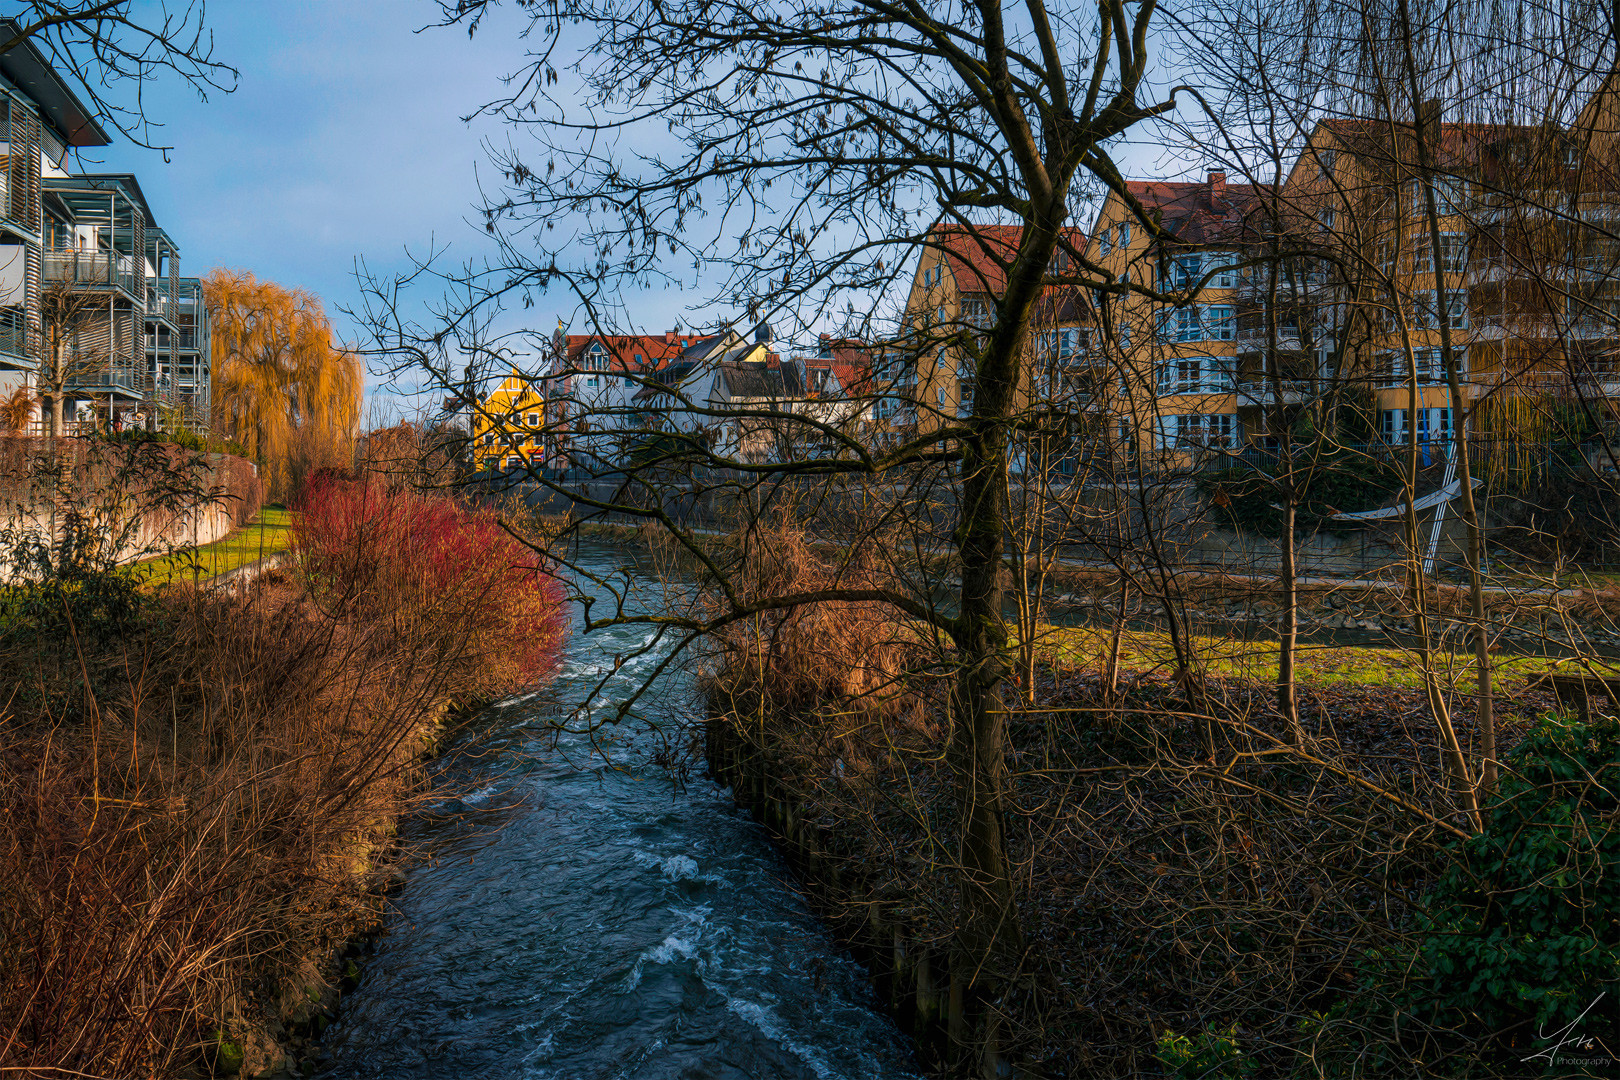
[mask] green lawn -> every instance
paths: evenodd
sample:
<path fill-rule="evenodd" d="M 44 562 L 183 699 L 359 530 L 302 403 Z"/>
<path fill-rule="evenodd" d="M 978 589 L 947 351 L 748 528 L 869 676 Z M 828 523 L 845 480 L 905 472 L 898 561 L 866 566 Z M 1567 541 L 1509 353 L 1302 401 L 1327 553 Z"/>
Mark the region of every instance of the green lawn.
<path fill-rule="evenodd" d="M 172 555 L 148 560 L 137 565 L 147 575 L 146 586 L 156 588 L 177 580 L 207 580 L 264 557 L 287 550 L 291 544 L 292 513 L 284 509 L 265 508 L 247 525 L 216 542 L 194 549 L 185 549 Z"/>
<path fill-rule="evenodd" d="M 1393 647 L 1344 647 L 1301 644 L 1296 660 L 1299 682 L 1308 685 L 1347 684 L 1420 688 L 1423 684 L 1421 663 L 1417 654 Z M 1277 643 L 1199 636 L 1192 639 L 1192 646 L 1212 676 L 1268 680 L 1275 677 L 1278 650 Z M 1104 629 L 1046 627 L 1041 636 L 1042 653 L 1060 667 L 1079 668 L 1102 667 L 1110 636 Z M 1129 671 L 1170 670 L 1174 656 L 1167 633 L 1128 632 L 1121 636 L 1121 667 Z M 1552 667 L 1554 661 L 1546 656 L 1495 656 L 1496 676 L 1505 690 L 1513 690 Z M 1472 688 L 1472 654 L 1441 653 L 1435 657 L 1435 666 L 1444 681 L 1454 680 L 1458 690 Z"/>

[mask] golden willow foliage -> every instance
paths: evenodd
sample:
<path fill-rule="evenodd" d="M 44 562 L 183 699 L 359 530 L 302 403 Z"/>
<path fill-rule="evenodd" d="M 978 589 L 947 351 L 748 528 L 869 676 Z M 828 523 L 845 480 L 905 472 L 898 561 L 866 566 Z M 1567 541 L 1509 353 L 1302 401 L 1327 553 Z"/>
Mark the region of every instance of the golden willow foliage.
<path fill-rule="evenodd" d="M 359 414 L 363 373 L 357 356 L 333 345 L 331 327 L 319 298 L 304 290 L 257 279 L 251 272 L 216 268 L 204 280 L 204 296 L 213 326 L 213 429 L 238 441 L 258 463 L 273 499 L 287 499 L 296 493 L 308 473 L 322 467 L 350 467 Z"/>

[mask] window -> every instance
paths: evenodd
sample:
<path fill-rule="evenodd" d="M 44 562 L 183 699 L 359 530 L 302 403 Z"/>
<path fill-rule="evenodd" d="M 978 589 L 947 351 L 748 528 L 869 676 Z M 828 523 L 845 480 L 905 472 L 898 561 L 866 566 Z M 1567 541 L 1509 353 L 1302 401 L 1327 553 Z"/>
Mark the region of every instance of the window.
<path fill-rule="evenodd" d="M 1438 314 L 1435 290 L 1428 290 L 1413 294 L 1413 326 L 1423 328 L 1435 328 L 1438 324 Z M 1459 291 L 1447 291 L 1447 326 L 1452 329 L 1466 329 L 1468 325 L 1468 303 L 1467 296 Z"/>
<path fill-rule="evenodd" d="M 1426 408 L 1416 410 L 1416 438 L 1419 443 L 1437 442 L 1441 443 L 1450 442 L 1452 431 L 1452 410 L 1448 408 Z M 1394 444 L 1409 443 L 1413 435 L 1408 416 L 1409 410 L 1401 409 L 1389 409 L 1381 412 L 1381 432 L 1385 442 Z"/>
<path fill-rule="evenodd" d="M 1173 287 L 1180 289 L 1190 288 L 1198 282 L 1201 276 L 1201 258 L 1197 255 L 1178 256 L 1173 262 L 1171 268 L 1171 283 Z"/>
<path fill-rule="evenodd" d="M 1235 446 L 1240 428 L 1235 414 L 1186 414 L 1160 417 L 1160 444 L 1163 449 L 1192 450 L 1211 448 L 1230 448 Z"/>
<path fill-rule="evenodd" d="M 1174 310 L 1173 341 L 1186 342 L 1203 340 L 1203 329 L 1197 305 Z"/>
<path fill-rule="evenodd" d="M 1057 352 L 1059 357 L 1067 359 L 1075 356 L 1081 351 L 1079 338 L 1080 332 L 1076 329 L 1064 329 L 1059 331 Z"/>
<path fill-rule="evenodd" d="M 1110 233 L 1105 231 L 1100 234 L 1098 243 L 1100 256 L 1105 257 L 1111 254 L 1112 248 L 1112 243 Z"/>
<path fill-rule="evenodd" d="M 1119 274 L 1118 283 L 1124 285 L 1128 285 L 1130 282 L 1130 276 L 1128 270 Z"/>
<path fill-rule="evenodd" d="M 1233 362 L 1231 357 L 1193 356 L 1167 359 L 1159 363 L 1157 384 L 1159 395 L 1171 395 L 1197 393 L 1227 393 L 1232 391 Z"/>
<path fill-rule="evenodd" d="M 1419 385 L 1442 385 L 1445 381 L 1441 350 L 1433 348 L 1411 350 L 1412 367 Z M 1412 376 L 1408 369 L 1406 352 L 1397 351 L 1379 355 L 1379 369 L 1390 383 L 1407 383 Z"/>
<path fill-rule="evenodd" d="M 1129 245 L 1131 238 L 1131 226 L 1129 222 L 1121 222 L 1118 227 L 1119 247 L 1124 248 Z"/>
<path fill-rule="evenodd" d="M 1327 177 L 1331 176 L 1335 168 L 1337 155 L 1335 150 L 1329 149 L 1318 153 L 1318 162 L 1322 176 Z"/>
<path fill-rule="evenodd" d="M 535 427 L 539 426 L 540 420 L 539 414 L 532 412 L 528 414 L 528 426 Z"/>
<path fill-rule="evenodd" d="M 1451 216 L 1463 213 L 1467 194 L 1467 184 L 1460 179 L 1453 177 L 1435 177 L 1431 180 L 1437 216 Z M 1408 185 L 1413 214 L 1421 214 L 1428 212 L 1422 181 L 1413 179 Z"/>
<path fill-rule="evenodd" d="M 1466 235 L 1461 232 L 1441 233 L 1441 269 L 1448 273 L 1462 272 L 1466 269 L 1468 256 Z"/>
<path fill-rule="evenodd" d="M 1129 321 L 1121 320 L 1117 326 L 1117 340 L 1120 347 L 1125 348 L 1129 348 L 1131 344 L 1131 325 Z"/>
<path fill-rule="evenodd" d="M 989 306 L 984 299 L 964 299 L 962 303 L 962 317 L 967 323 L 980 328 L 988 328 L 990 324 Z"/>
<path fill-rule="evenodd" d="M 1206 340 L 1233 340 L 1235 336 L 1234 308 L 1227 305 L 1211 305 L 1204 308 L 1204 323 Z"/>
<path fill-rule="evenodd" d="M 1218 252 L 1209 256 L 1205 262 L 1204 271 L 1213 273 L 1208 284 L 1215 288 L 1234 288 L 1238 282 L 1235 268 L 1236 254 L 1228 252 Z"/>
<path fill-rule="evenodd" d="M 1336 221 L 1336 213 L 1334 208 L 1330 207 L 1321 208 L 1317 213 L 1317 219 L 1324 230 L 1330 231 L 1334 229 Z"/>

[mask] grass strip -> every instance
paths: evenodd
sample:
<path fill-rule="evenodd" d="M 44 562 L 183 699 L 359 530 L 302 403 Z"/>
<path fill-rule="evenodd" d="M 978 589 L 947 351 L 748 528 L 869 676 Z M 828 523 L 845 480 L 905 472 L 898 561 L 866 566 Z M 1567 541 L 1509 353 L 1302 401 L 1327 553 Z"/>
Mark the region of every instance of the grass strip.
<path fill-rule="evenodd" d="M 268 556 L 287 551 L 291 545 L 292 513 L 284 509 L 266 507 L 247 524 L 218 541 L 195 548 L 182 549 L 170 555 L 143 561 L 137 565 L 138 571 L 145 575 L 144 585 L 153 590 L 176 581 L 190 580 L 205 581 Z"/>
<path fill-rule="evenodd" d="M 1300 644 L 1296 660 L 1297 678 L 1302 685 L 1348 685 L 1422 688 L 1422 661 L 1416 651 L 1393 647 Z M 1194 636 L 1189 645 L 1211 676 L 1255 680 L 1274 680 L 1278 655 L 1277 642 L 1229 637 Z M 1102 668 L 1112 633 L 1104 628 L 1046 626 L 1040 634 L 1041 658 L 1059 668 L 1077 669 Z M 1122 670 L 1135 673 L 1173 668 L 1174 653 L 1167 633 L 1150 631 L 1126 631 L 1121 635 L 1120 660 Z M 1495 676 L 1506 690 L 1516 689 L 1549 670 L 1557 661 L 1550 656 L 1495 656 Z M 1432 664 L 1443 681 L 1460 691 L 1473 688 L 1473 657 L 1471 653 L 1436 652 Z"/>

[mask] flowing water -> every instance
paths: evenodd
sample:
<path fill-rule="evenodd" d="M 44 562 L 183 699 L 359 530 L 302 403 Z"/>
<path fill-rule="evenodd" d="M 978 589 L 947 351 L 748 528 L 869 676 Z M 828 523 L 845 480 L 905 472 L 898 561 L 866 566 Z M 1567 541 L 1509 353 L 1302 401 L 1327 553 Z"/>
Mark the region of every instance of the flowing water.
<path fill-rule="evenodd" d="M 412 835 L 432 857 L 409 872 L 394 914 L 324 1041 L 320 1075 L 333 1078 L 557 1078 L 819 1078 L 911 1077 L 916 1070 L 907 1041 L 876 1008 L 861 968 L 839 950 L 793 890 L 786 868 L 763 833 L 713 782 L 698 775 L 679 788 L 649 760 L 684 699 L 685 675 L 669 673 L 640 733 L 592 743 L 585 735 L 547 736 L 547 721 L 578 702 L 619 656 L 650 640 L 645 627 L 572 637 L 560 675 L 546 693 L 494 708 L 474 722 L 483 744 L 519 743 L 529 751 L 515 766 L 506 755 L 460 755 L 445 778 L 464 796 L 441 804 Z M 630 659 L 610 677 L 604 709 L 637 686 L 657 660 L 648 655 Z M 622 564 L 624 555 L 603 547 L 585 558 L 598 573 Z"/>

